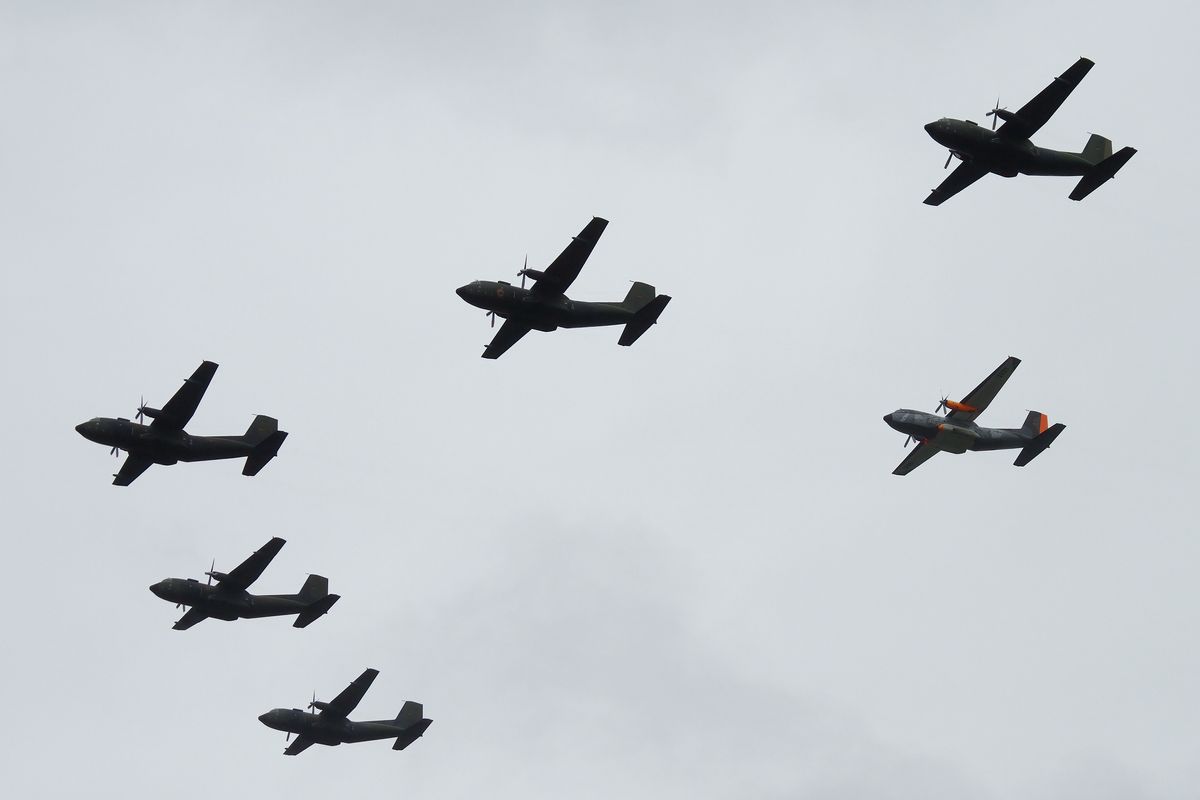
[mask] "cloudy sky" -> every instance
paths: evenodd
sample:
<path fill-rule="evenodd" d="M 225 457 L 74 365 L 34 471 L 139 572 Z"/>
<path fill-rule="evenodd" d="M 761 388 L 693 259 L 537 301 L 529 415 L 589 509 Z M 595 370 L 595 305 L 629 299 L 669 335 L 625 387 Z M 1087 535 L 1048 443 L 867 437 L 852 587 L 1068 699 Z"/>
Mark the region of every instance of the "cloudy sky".
<path fill-rule="evenodd" d="M 1185 3 L 605 3 L 6 3 L 0 6 L 0 247 L 6 436 L 1 761 L 12 796 L 326 797 L 367 793 L 427 798 L 880 798 L 884 800 L 1152 800 L 1194 797 L 1200 774 L 1200 553 L 1190 495 L 1197 483 L 1195 269 L 1197 11 Z M 921 127 L 941 115 L 980 120 L 996 99 L 1015 109 L 1083 54 L 1097 65 L 1037 139 L 1044 146 L 1080 150 L 1092 130 L 1141 151 L 1112 184 L 1073 204 L 1073 179 L 989 177 L 938 209 L 921 205 L 946 156 Z M 548 264 L 593 214 L 612 220 L 571 295 L 616 300 L 638 279 L 676 298 L 655 328 L 632 348 L 618 348 L 616 328 L 532 334 L 496 363 L 478 358 L 492 331 L 453 288 Z M 278 459 L 251 480 L 228 461 L 152 469 L 128 490 L 108 485 L 119 462 L 72 430 L 79 421 L 163 403 L 203 358 L 222 365 L 189 431 L 240 434 L 257 412 L 274 415 L 291 434 Z M 1033 408 L 1068 426 L 1052 450 L 1021 470 L 1008 453 L 941 455 L 905 479 L 889 474 L 907 452 L 880 416 L 901 406 L 933 410 L 941 392 L 961 397 L 1010 354 L 1025 360 L 981 422 L 1011 427 Z M 317 571 L 344 597 L 329 616 L 303 631 L 280 619 L 169 629 L 178 612 L 146 590 L 154 580 L 231 567 L 275 534 L 289 541 L 255 590 L 290 593 Z M 404 754 L 378 742 L 283 757 L 284 737 L 255 720 L 265 710 L 331 696 L 368 666 L 382 672 L 356 716 L 392 717 L 407 698 L 422 701 L 434 727 Z"/>

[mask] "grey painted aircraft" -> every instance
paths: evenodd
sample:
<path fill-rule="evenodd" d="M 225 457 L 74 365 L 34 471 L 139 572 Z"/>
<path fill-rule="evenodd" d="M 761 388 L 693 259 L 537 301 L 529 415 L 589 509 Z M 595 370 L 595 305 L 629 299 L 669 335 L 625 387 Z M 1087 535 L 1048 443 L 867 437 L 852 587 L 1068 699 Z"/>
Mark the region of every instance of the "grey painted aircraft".
<path fill-rule="evenodd" d="M 368 669 L 330 702 L 318 701 L 315 696 L 308 706 L 312 713 L 297 709 L 277 708 L 261 715 L 258 719 L 270 728 L 287 732 L 289 740 L 293 733 L 299 735 L 284 751 L 285 755 L 296 755 L 314 744 L 336 746 L 341 744 L 395 738 L 392 750 L 402 750 L 422 736 L 433 721 L 423 717 L 423 705 L 412 701 L 405 702 L 395 719 L 353 722 L 347 718 L 358 704 L 378 674 L 376 669 Z"/>
<path fill-rule="evenodd" d="M 565 293 L 578 275 L 608 223 L 599 217 L 592 219 L 545 270 L 530 269 L 527 265 L 517 273 L 522 280 L 521 287 L 516 287 L 505 281 L 474 281 L 455 291 L 467 303 L 486 310 L 494 327 L 496 315 L 506 319 L 483 353 L 482 358 L 496 359 L 531 330 L 552 331 L 560 327 L 569 328 L 625 325 L 618 343 L 623 346 L 632 345 L 658 318 L 671 298 L 666 295 L 656 295 L 654 287 L 635 281 L 625 299 L 619 302 L 587 302 L 570 300 Z M 525 288 L 526 276 L 536 281 L 529 289 Z"/>
<path fill-rule="evenodd" d="M 943 397 L 935 414 L 907 409 L 901 409 L 885 416 L 884 421 L 895 430 L 907 434 L 905 448 L 911 440 L 917 440 L 917 446 L 892 473 L 898 475 L 906 475 L 939 452 L 962 453 L 968 450 L 977 451 L 1009 449 L 1021 449 L 1014 466 L 1024 466 L 1047 448 L 1066 427 L 1060 423 L 1049 427 L 1046 415 L 1031 410 L 1021 429 L 1002 429 L 986 428 L 975 424 L 975 420 L 988 406 L 1020 363 L 1020 358 L 1010 357 L 959 403 Z M 940 414 L 944 409 L 948 412 L 944 418 Z"/>
<path fill-rule="evenodd" d="M 275 537 L 228 573 L 215 571 L 215 561 L 206 574 L 209 580 L 205 585 L 194 579 L 167 578 L 150 586 L 150 591 L 160 598 L 189 609 L 172 627 L 176 630 L 185 630 L 210 617 L 228 621 L 240 619 L 288 615 L 298 615 L 292 627 L 304 628 L 329 611 L 341 596 L 328 593 L 328 579 L 319 575 L 309 575 L 298 594 L 274 595 L 251 595 L 247 590 L 259 577 L 285 543 L 284 539 Z"/>
<path fill-rule="evenodd" d="M 1109 179 L 1137 152 L 1134 148 L 1126 147 L 1113 154 L 1111 141 L 1093 133 L 1081 152 L 1063 152 L 1035 146 L 1030 139 L 1050 118 L 1093 66 L 1093 61 L 1081 58 L 1034 98 L 1014 113 L 997 105 L 986 114 L 993 117 L 991 131 L 971 121 L 944 118 L 926 125 L 925 130 L 936 141 L 950 150 L 945 167 L 956 157 L 962 162 L 923 202 L 929 205 L 939 205 L 990 172 L 1006 177 L 1019 175 L 1083 176 L 1069 196 L 1074 200 L 1081 200 Z M 999 129 L 995 129 L 996 119 L 1005 120 Z"/>
<path fill-rule="evenodd" d="M 262 415 L 257 415 L 243 436 L 192 436 L 183 430 L 195 412 L 218 366 L 205 360 L 160 410 L 141 403 L 136 414 L 137 423 L 125 418 L 94 418 L 75 427 L 76 431 L 91 441 L 111 446 L 111 455 L 118 455 L 119 450 L 128 451 L 128 457 L 114 477 L 113 485 L 128 486 L 153 464 L 171 465 L 180 462 L 246 458 L 242 475 L 254 476 L 275 456 L 288 434 L 278 429 L 277 419 Z M 149 425 L 140 424 L 145 417 L 153 419 Z"/>

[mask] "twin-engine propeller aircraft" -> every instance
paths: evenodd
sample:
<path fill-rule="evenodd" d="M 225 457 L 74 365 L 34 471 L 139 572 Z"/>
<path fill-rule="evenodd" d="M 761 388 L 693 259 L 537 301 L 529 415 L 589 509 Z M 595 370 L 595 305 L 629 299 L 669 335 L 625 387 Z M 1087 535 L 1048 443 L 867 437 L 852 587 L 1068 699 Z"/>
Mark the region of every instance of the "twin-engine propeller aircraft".
<path fill-rule="evenodd" d="M 288 434 L 279 430 L 277 420 L 263 415 L 257 415 L 243 436 L 191 436 L 183 430 L 197 409 L 218 365 L 205 360 L 160 410 L 141 403 L 136 414 L 137 423 L 124 418 L 96 418 L 76 426 L 76 431 L 91 441 L 110 446 L 114 457 L 121 450 L 128 451 L 128 456 L 118 473 L 114 474 L 113 485 L 128 486 L 153 464 L 171 465 L 181 461 L 187 462 L 239 458 L 246 458 L 242 475 L 254 476 L 275 456 Z M 153 419 L 149 425 L 140 424 L 145 417 Z"/>
<path fill-rule="evenodd" d="M 177 607 L 190 606 L 189 610 L 172 627 L 176 630 L 186 630 L 209 617 L 229 621 L 245 618 L 291 615 L 297 615 L 293 627 L 304 628 L 327 612 L 341 596 L 328 593 L 328 579 L 319 575 L 309 575 L 298 594 L 278 595 L 251 595 L 247 590 L 259 577 L 285 543 L 284 539 L 275 537 L 228 573 L 215 571 L 215 560 L 207 573 L 208 581 L 205 585 L 194 579 L 168 578 L 150 586 L 150 591 L 162 599 L 175 603 Z"/>
<path fill-rule="evenodd" d="M 903 408 L 883 417 L 884 421 L 894 429 L 907 435 L 905 448 L 911 440 L 917 440 L 917 446 L 892 473 L 898 475 L 906 475 L 939 452 L 962 453 L 968 450 L 978 451 L 1008 449 L 1021 449 L 1020 453 L 1014 462 L 1014 466 L 1024 466 L 1046 449 L 1066 427 L 1060 423 L 1049 427 L 1046 415 L 1031 410 L 1021 429 L 996 429 L 977 426 L 974 421 L 988 406 L 1020 363 L 1020 358 L 1010 357 L 959 403 L 943 397 L 938 407 L 938 415 Z M 944 418 L 939 414 L 944 410 L 948 412 Z"/>
<path fill-rule="evenodd" d="M 944 118 L 926 125 L 925 129 L 933 139 L 949 149 L 946 167 L 954 157 L 963 161 L 923 202 L 929 205 L 939 205 L 990 172 L 1006 177 L 1018 175 L 1083 176 L 1069 196 L 1071 200 L 1081 200 L 1111 178 L 1137 151 L 1128 146 L 1113 154 L 1111 141 L 1093 133 L 1081 153 L 1066 152 L 1037 147 L 1029 140 L 1050 118 L 1094 65 L 1089 59 L 1081 58 L 1028 103 L 1014 113 L 997 105 L 986 114 L 993 117 L 991 130 L 969 121 Z M 996 119 L 1005 123 L 996 130 Z"/>
<path fill-rule="evenodd" d="M 578 275 L 608 223 L 596 216 L 545 270 L 530 269 L 527 264 L 517 273 L 522 280 L 520 288 L 503 281 L 475 281 L 456 290 L 459 296 L 472 305 L 486 310 L 494 328 L 496 315 L 506 320 L 483 353 L 482 358 L 497 359 L 531 330 L 552 331 L 560 327 L 567 328 L 625 325 L 618 343 L 623 346 L 632 345 L 658 318 L 671 298 L 666 295 L 656 295 L 654 287 L 635 281 L 624 300 L 619 302 L 587 302 L 571 300 L 564 294 Z M 529 289 L 525 288 L 525 277 L 533 278 L 535 282 Z"/>
<path fill-rule="evenodd" d="M 317 701 L 315 694 L 307 707 L 319 713 L 311 713 L 298 709 L 278 708 L 261 715 L 258 719 L 269 727 L 288 732 L 288 740 L 293 732 L 299 736 L 284 751 L 285 755 L 296 755 L 315 743 L 331 746 L 348 743 L 394 738 L 393 750 L 402 750 L 422 736 L 433 721 L 424 717 L 422 704 L 411 701 L 405 702 L 396 719 L 354 722 L 347 718 L 359 703 L 379 672 L 374 669 L 368 669 L 330 702 Z"/>

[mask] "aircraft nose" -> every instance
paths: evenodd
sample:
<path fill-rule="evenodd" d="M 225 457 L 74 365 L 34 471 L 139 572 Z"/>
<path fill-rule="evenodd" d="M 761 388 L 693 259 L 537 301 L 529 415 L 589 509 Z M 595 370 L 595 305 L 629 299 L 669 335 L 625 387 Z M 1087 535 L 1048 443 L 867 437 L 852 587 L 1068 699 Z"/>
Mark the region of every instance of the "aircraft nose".
<path fill-rule="evenodd" d="M 259 715 L 258 720 L 264 724 L 269 725 L 270 712 L 266 712 L 266 713 Z"/>
<path fill-rule="evenodd" d="M 456 289 L 456 294 L 462 299 L 466 300 L 469 288 L 469 284 Z"/>
<path fill-rule="evenodd" d="M 163 594 L 164 589 L 162 580 L 149 586 L 149 589 L 152 593 L 161 598 Z"/>
<path fill-rule="evenodd" d="M 87 423 L 80 423 L 79 425 L 75 426 L 75 430 L 81 435 L 85 435 L 85 427 Z"/>
<path fill-rule="evenodd" d="M 890 426 L 894 428 L 894 413 L 889 413 L 883 417 L 883 421 Z"/>
<path fill-rule="evenodd" d="M 932 136 L 936 130 L 937 122 L 930 122 L 924 126 L 924 130 L 930 135 Z"/>

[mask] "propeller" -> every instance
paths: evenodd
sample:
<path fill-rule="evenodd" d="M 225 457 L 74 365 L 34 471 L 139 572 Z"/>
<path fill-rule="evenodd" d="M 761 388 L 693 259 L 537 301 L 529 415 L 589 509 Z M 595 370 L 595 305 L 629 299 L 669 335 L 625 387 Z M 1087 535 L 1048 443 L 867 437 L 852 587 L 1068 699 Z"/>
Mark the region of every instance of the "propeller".
<path fill-rule="evenodd" d="M 528 265 L 528 258 L 527 253 L 524 260 L 523 268 L 517 273 L 521 279 L 521 286 L 523 290 L 525 286 L 526 273 Z"/>
<path fill-rule="evenodd" d="M 949 412 L 949 407 L 947 404 L 948 396 L 943 395 L 940 400 L 937 408 L 936 413 L 941 413 L 944 411 Z"/>
<path fill-rule="evenodd" d="M 494 328 L 495 324 L 495 318 L 496 316 L 495 311 L 490 311 L 485 315 L 490 318 L 491 322 L 491 327 Z"/>
<path fill-rule="evenodd" d="M 999 105 L 1000 100 L 998 95 L 994 108 L 991 111 L 987 112 L 987 116 L 992 116 L 992 123 L 991 128 L 994 132 L 996 128 L 996 121 L 998 117 L 998 112 L 1007 110 L 1006 107 L 1002 109 Z"/>
<path fill-rule="evenodd" d="M 110 451 L 111 455 L 119 457 L 119 449 L 117 446 L 113 446 Z"/>
<path fill-rule="evenodd" d="M 315 690 L 314 690 L 311 702 L 306 706 L 310 709 L 315 709 L 317 702 Z"/>
<path fill-rule="evenodd" d="M 943 168 L 947 170 L 950 163 L 954 156 L 954 151 L 949 151 L 947 159 Z"/>
<path fill-rule="evenodd" d="M 907 435 L 903 446 L 906 448 L 913 439 L 914 437 L 911 435 Z"/>
<path fill-rule="evenodd" d="M 135 418 L 141 423 L 144 419 L 145 413 L 144 415 L 145 409 L 144 396 L 141 395 L 138 408 Z"/>
<path fill-rule="evenodd" d="M 215 570 L 215 558 L 214 558 L 210 567 L 209 571 L 205 573 L 208 577 L 207 585 L 212 585 L 213 574 Z"/>

